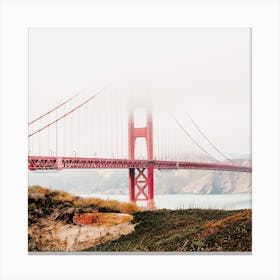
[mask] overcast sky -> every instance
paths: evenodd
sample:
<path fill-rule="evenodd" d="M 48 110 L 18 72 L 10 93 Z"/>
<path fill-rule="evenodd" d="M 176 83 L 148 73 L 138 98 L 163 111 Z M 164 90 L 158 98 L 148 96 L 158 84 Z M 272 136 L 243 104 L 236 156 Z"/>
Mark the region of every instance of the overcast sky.
<path fill-rule="evenodd" d="M 133 95 L 134 99 L 147 100 L 147 95 L 155 108 L 180 112 L 188 112 L 213 143 L 227 154 L 251 154 L 251 60 L 251 34 L 248 28 L 148 28 L 120 28 L 69 28 L 65 29 L 57 28 L 36 28 L 30 29 L 29 36 L 29 109 L 30 120 L 45 112 L 82 89 L 92 88 L 97 89 L 111 82 L 113 86 L 124 95 Z"/>

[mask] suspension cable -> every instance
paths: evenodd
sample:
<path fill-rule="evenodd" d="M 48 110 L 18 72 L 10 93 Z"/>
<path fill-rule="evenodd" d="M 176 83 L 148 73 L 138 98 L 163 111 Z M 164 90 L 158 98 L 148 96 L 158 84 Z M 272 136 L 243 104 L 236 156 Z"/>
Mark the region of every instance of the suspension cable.
<path fill-rule="evenodd" d="M 27 124 L 30 125 L 39 120 L 48 115 L 59 108 L 66 104 L 78 96 L 83 92 L 84 92 L 85 89 L 82 90 L 68 99 L 61 103 L 51 110 L 38 117 L 32 121 Z"/>
<path fill-rule="evenodd" d="M 104 91 L 107 86 L 106 86 L 100 90 L 95 94 L 83 102 L 71 110 L 64 114 L 60 117 L 56 119 L 50 123 L 41 128 L 34 132 L 28 135 L 28 137 L 30 137 L 36 134 L 45 129 L 53 124 L 58 122 L 60 120 L 64 118 L 71 113 L 75 111 L 87 103 L 100 94 Z"/>
<path fill-rule="evenodd" d="M 227 160 L 231 162 L 234 162 L 230 159 L 216 147 L 199 127 L 191 117 L 188 113 L 186 113 L 189 118 L 193 124 L 199 132 L 205 139 L 216 151 L 217 152 Z"/>
<path fill-rule="evenodd" d="M 193 139 L 193 138 L 186 130 L 181 124 L 175 117 L 174 115 L 173 117 L 177 124 L 190 139 L 192 142 L 204 152 L 213 160 L 217 162 L 219 162 L 219 160 L 218 160 L 214 157 L 201 146 L 198 142 Z"/>

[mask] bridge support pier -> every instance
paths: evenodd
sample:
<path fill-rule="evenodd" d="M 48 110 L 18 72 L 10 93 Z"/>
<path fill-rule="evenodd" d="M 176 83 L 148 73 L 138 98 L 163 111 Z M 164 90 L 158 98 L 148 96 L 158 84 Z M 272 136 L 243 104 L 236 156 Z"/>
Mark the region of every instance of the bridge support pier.
<path fill-rule="evenodd" d="M 150 163 L 147 168 L 129 168 L 129 200 L 132 202 L 143 201 L 147 201 L 147 207 L 154 207 L 154 167 L 152 163 Z M 145 138 L 147 147 L 147 160 L 152 162 L 153 158 L 153 134 L 152 119 L 152 115 L 150 111 L 147 112 L 147 122 L 146 127 L 135 128 L 134 123 L 134 113 L 131 111 L 129 115 L 128 126 L 128 143 L 129 149 L 128 153 L 129 155 L 129 159 L 134 160 L 135 158 L 135 143 L 137 138 L 141 137 Z"/>
<path fill-rule="evenodd" d="M 153 179 L 154 175 L 154 167 L 150 165 L 147 169 L 131 168 L 129 170 L 129 200 L 132 202 L 143 201 L 147 201 L 147 206 L 152 208 L 155 204 L 154 203 L 154 183 Z"/>

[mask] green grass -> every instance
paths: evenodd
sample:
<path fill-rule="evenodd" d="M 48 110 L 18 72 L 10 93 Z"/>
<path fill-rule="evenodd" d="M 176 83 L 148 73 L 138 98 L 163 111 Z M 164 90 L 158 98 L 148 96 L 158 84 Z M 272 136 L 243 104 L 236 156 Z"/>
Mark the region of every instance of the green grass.
<path fill-rule="evenodd" d="M 132 222 L 136 224 L 134 232 L 128 235 L 122 237 L 117 240 L 98 245 L 87 250 L 88 251 L 115 251 L 138 252 L 157 251 L 155 252 L 170 251 L 251 251 L 251 210 L 244 211 L 240 210 L 231 211 L 213 210 L 190 209 L 188 210 L 162 210 L 138 212 L 134 214 L 134 218 Z M 213 230 L 212 234 L 208 232 L 209 225 L 212 225 Z"/>

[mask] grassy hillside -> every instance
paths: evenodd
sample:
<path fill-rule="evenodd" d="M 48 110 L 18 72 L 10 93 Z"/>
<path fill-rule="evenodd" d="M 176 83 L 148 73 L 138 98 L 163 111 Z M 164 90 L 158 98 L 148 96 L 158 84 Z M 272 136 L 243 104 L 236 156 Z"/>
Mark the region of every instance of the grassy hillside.
<path fill-rule="evenodd" d="M 229 211 L 212 210 L 190 209 L 188 210 L 162 210 L 138 212 L 134 214 L 134 218 L 132 222 L 136 224 L 135 231 L 129 235 L 123 236 L 117 240 L 98 245 L 87 250 L 88 251 L 128 251 L 132 252 L 165 251 L 251 251 L 252 242 L 251 237 L 251 210 Z"/>
<path fill-rule="evenodd" d="M 55 191 L 38 186 L 28 188 L 28 251 L 78 251 L 86 249 L 88 251 L 123 251 L 127 252 L 198 251 L 251 251 L 252 242 L 251 229 L 251 210 L 238 210 L 232 211 L 192 209 L 184 210 L 164 210 L 142 211 L 134 203 L 123 203 L 112 200 L 105 200 L 94 198 L 83 198 L 59 191 Z M 133 214 L 133 216 L 129 215 L 115 214 L 118 213 Z M 72 237 L 73 244 L 69 241 Z"/>

